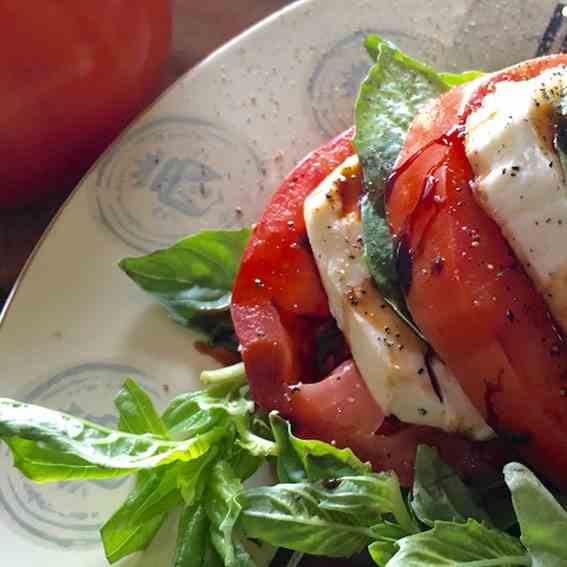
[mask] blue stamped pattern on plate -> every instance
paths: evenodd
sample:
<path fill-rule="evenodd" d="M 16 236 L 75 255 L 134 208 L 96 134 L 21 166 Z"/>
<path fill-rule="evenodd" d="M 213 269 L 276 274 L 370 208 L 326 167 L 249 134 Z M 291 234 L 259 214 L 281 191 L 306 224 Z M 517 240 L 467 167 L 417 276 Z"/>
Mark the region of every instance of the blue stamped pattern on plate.
<path fill-rule="evenodd" d="M 213 227 L 227 228 L 238 226 L 243 221 L 236 208 L 244 209 L 254 198 L 250 191 L 238 193 L 239 188 L 252 186 L 263 173 L 262 163 L 249 144 L 237 134 L 210 122 L 180 115 L 167 115 L 152 120 L 127 134 L 103 160 L 98 167 L 94 194 L 97 215 L 112 232 L 133 247 L 144 252 L 169 245 L 189 233 L 202 228 Z"/>
<path fill-rule="evenodd" d="M 353 125 L 353 107 L 359 87 L 371 66 L 371 61 L 364 47 L 364 38 L 371 33 L 377 33 L 412 54 L 423 54 L 423 58 L 433 64 L 436 56 L 443 51 L 443 47 L 437 40 L 414 33 L 409 34 L 402 31 L 382 30 L 367 30 L 357 32 L 341 39 L 322 55 L 311 76 L 307 87 L 314 119 L 324 135 L 332 137 Z"/>
<path fill-rule="evenodd" d="M 89 547 L 100 544 L 99 529 L 116 508 L 116 504 L 126 496 L 131 481 L 126 478 L 77 482 L 67 482 L 39 485 L 27 480 L 13 467 L 7 449 L 2 448 L 0 462 L 0 519 L 6 518 L 7 524 L 45 542 L 65 548 Z M 126 377 L 134 377 L 149 393 L 160 410 L 165 402 L 163 392 L 140 371 L 127 365 L 101 362 L 83 364 L 63 371 L 31 390 L 20 394 L 19 398 L 29 402 L 50 407 L 111 427 L 116 427 L 116 416 L 112 411 L 114 398 Z"/>

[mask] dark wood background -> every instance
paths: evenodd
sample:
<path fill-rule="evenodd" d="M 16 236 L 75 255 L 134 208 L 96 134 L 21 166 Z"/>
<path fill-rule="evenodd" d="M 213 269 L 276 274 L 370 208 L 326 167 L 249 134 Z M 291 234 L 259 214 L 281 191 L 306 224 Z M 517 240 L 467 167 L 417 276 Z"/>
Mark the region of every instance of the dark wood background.
<path fill-rule="evenodd" d="M 171 54 L 163 69 L 159 92 L 161 92 L 177 78 L 221 45 L 248 27 L 293 1 L 291 0 L 208 0 L 201 2 L 194 0 L 173 0 L 174 8 L 174 30 Z M 0 212 L 0 306 L 4 296 L 8 293 L 30 253 L 54 215 L 72 188 L 68 187 L 62 194 L 31 207 L 17 211 Z"/>

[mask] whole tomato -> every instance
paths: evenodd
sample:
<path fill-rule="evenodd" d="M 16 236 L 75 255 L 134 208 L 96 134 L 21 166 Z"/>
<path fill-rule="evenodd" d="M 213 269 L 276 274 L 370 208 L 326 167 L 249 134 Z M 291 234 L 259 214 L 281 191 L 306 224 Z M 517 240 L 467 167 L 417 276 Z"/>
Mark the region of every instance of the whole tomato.
<path fill-rule="evenodd" d="M 12 208 L 30 203 L 49 193 L 68 188 L 80 177 L 99 154 L 151 97 L 160 66 L 169 51 L 171 39 L 171 0 L 43 0 L 39 2 L 0 0 L 0 208 Z"/>

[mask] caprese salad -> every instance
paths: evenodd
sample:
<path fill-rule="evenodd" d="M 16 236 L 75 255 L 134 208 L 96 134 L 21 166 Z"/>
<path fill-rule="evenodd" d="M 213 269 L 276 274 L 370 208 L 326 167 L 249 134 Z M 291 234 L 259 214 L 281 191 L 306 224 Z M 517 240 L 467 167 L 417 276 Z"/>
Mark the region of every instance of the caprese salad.
<path fill-rule="evenodd" d="M 131 496 L 101 530 L 107 557 L 111 563 L 148 546 L 170 511 L 182 508 L 174 566 L 273 566 L 284 549 L 323 557 L 349 557 L 368 549 L 366 560 L 382 566 L 464 565 L 474 567 L 502 565 L 567 566 L 567 546 L 561 541 L 567 522 L 560 491 L 567 486 L 567 251 L 567 234 L 567 55 L 554 55 L 524 62 L 495 73 L 438 73 L 375 35 L 365 45 L 375 64 L 361 86 L 355 109 L 355 126 L 306 157 L 281 184 L 253 229 L 202 232 L 147 257 L 123 259 L 121 269 L 162 303 L 174 318 L 204 335 L 214 353 L 234 358 L 235 365 L 202 374 L 205 390 L 178 396 L 160 416 L 145 393 L 130 379 L 117 396 L 118 430 L 110 430 L 61 413 L 9 400 L 0 400 L 0 435 L 14 455 L 14 466 L 39 482 L 139 474 Z M 248 489 L 243 483 L 267 460 L 275 464 L 279 484 Z"/>

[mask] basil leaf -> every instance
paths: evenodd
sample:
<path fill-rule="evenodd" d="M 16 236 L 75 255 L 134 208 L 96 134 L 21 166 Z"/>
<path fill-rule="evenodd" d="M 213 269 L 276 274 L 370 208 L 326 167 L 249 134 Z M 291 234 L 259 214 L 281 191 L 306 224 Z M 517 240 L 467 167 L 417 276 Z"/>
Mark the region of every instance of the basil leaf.
<path fill-rule="evenodd" d="M 371 473 L 370 464 L 361 462 L 350 449 L 338 449 L 329 444 L 316 440 L 306 440 L 295 437 L 291 430 L 291 424 L 279 416 L 276 412 L 272 412 L 269 417 L 272 430 L 278 451 L 277 465 L 278 479 L 283 483 L 321 480 L 359 474 L 363 475 Z"/>
<path fill-rule="evenodd" d="M 397 543 L 399 550 L 393 558 L 387 563 L 387 567 L 484 567 L 530 565 L 530 560 L 519 541 L 506 533 L 488 528 L 472 519 L 466 523 L 436 522 L 433 529 L 401 539 Z"/>
<path fill-rule="evenodd" d="M 219 456 L 222 448 L 216 447 L 212 447 L 209 451 L 198 459 L 178 465 L 177 486 L 187 507 L 201 500 L 206 489 L 209 478 L 209 472 Z"/>
<path fill-rule="evenodd" d="M 150 544 L 166 517 L 168 512 L 181 502 L 181 497 L 177 487 L 177 464 L 159 468 L 157 471 L 143 471 L 138 476 L 136 485 L 122 505 L 105 524 L 101 530 L 101 536 L 108 562 L 113 563 L 128 555 L 144 549 Z M 168 434 L 149 397 L 133 380 L 128 379 L 116 397 L 115 404 L 119 412 L 119 430 L 135 434 L 153 433 L 167 439 Z"/>
<path fill-rule="evenodd" d="M 232 468 L 227 462 L 218 461 L 211 472 L 205 504 L 207 513 L 211 526 L 210 532 L 213 545 L 227 567 L 255 567 L 255 563 L 237 537 L 236 523 L 241 512 L 241 506 L 237 499 L 242 490 L 241 481 L 235 474 Z"/>
<path fill-rule="evenodd" d="M 511 492 L 513 503 L 521 530 L 521 540 L 530 553 L 532 567 L 558 567 L 567 565 L 567 547 L 565 543 L 565 534 L 567 534 L 567 511 L 557 502 L 553 496 L 531 472 L 525 466 L 515 463 L 510 463 L 504 467 L 505 480 Z"/>
<path fill-rule="evenodd" d="M 27 477 L 37 482 L 45 482 L 109 478 L 126 475 L 141 469 L 149 469 L 177 461 L 189 461 L 203 454 L 226 433 L 224 428 L 215 428 L 200 436 L 181 442 L 165 440 L 149 435 L 136 435 L 117 431 L 56 411 L 7 399 L 0 399 L 0 437 L 12 451 L 15 466 Z"/>
<path fill-rule="evenodd" d="M 247 380 L 244 363 L 241 362 L 236 364 L 218 369 L 203 371 L 200 376 L 200 380 L 202 384 L 213 389 L 216 395 L 231 393 L 237 390 L 241 387 L 247 384 Z"/>
<path fill-rule="evenodd" d="M 209 521 L 205 510 L 202 505 L 198 505 L 185 508 L 181 516 L 179 523 L 175 557 L 173 567 L 208 567 L 210 564 L 205 562 L 209 545 Z"/>
<path fill-rule="evenodd" d="M 489 526 L 491 522 L 489 517 L 474 499 L 472 492 L 462 481 L 454 471 L 440 457 L 437 451 L 430 447 L 422 445 L 417 448 L 415 467 L 415 476 L 412 491 L 411 507 L 420 521 L 428 526 L 432 527 L 436 521 L 459 522 L 463 523 L 472 518 Z"/>
<path fill-rule="evenodd" d="M 406 306 L 396 266 L 394 245 L 385 215 L 384 194 L 386 182 L 393 170 L 413 118 L 430 101 L 454 86 L 476 78 L 479 72 L 471 71 L 459 75 L 450 73 L 437 74 L 432 68 L 409 57 L 390 43 L 375 35 L 366 38 L 366 47 L 375 64 L 361 86 L 355 106 L 356 135 L 353 142 L 362 164 L 366 194 L 361 203 L 362 223 L 362 233 L 368 268 L 384 300 L 410 325 L 419 336 L 423 337 L 413 322 Z"/>
<path fill-rule="evenodd" d="M 241 447 L 235 444 L 232 448 L 230 455 L 225 458 L 233 469 L 236 476 L 243 481 L 247 480 L 249 478 L 266 462 L 264 458 L 253 455 Z"/>
<path fill-rule="evenodd" d="M 401 527 L 390 522 L 385 522 L 373 528 L 377 541 L 371 544 L 368 549 L 370 555 L 374 562 L 383 567 L 385 567 L 398 551 L 397 541 L 408 535 Z"/>
<path fill-rule="evenodd" d="M 377 538 L 373 527 L 380 523 L 384 515 L 393 515 L 398 523 L 408 524 L 411 533 L 415 530 L 404 504 L 397 480 L 393 475 L 381 474 L 377 475 L 362 475 L 318 482 L 307 482 L 256 488 L 244 491 L 238 498 L 242 506 L 239 524 L 248 537 L 265 541 L 274 546 L 279 546 L 310 554 L 334 557 L 348 557 L 360 551 Z"/>
<path fill-rule="evenodd" d="M 135 434 L 140 434 L 149 433 L 167 439 L 168 435 L 167 429 L 155 409 L 151 400 L 146 392 L 133 380 L 128 378 L 115 398 L 115 404 L 119 414 L 119 419 L 118 428 L 123 431 Z"/>
<path fill-rule="evenodd" d="M 148 546 L 165 520 L 167 513 L 176 507 L 182 501 L 176 488 L 176 472 L 174 467 L 165 467 L 165 471 L 152 471 L 147 475 L 138 479 L 138 483 L 130 493 L 125 501 L 104 525 L 101 530 L 101 536 L 107 560 L 113 563 L 131 554 L 144 549 Z"/>
<path fill-rule="evenodd" d="M 470 70 L 459 73 L 443 72 L 438 73 L 438 77 L 444 82 L 447 87 L 452 87 L 461 85 L 476 79 L 484 75 L 484 72 L 477 70 Z M 380 45 L 386 41 L 376 35 L 372 34 L 365 38 L 365 46 L 369 55 L 374 62 L 377 60 L 379 53 Z"/>
<path fill-rule="evenodd" d="M 256 434 L 251 431 L 251 421 L 250 416 L 243 416 L 237 418 L 234 420 L 238 434 L 237 444 L 253 456 L 266 458 L 277 454 L 277 447 L 275 443 Z"/>
<path fill-rule="evenodd" d="M 406 321 L 412 322 L 402 293 L 395 261 L 394 246 L 384 210 L 384 193 L 386 181 L 392 171 L 401 149 L 408 129 L 416 113 L 429 101 L 447 90 L 447 86 L 431 68 L 408 57 L 389 43 L 376 36 L 367 38 L 367 47 L 377 60 L 361 86 L 355 106 L 356 135 L 353 143 L 361 160 L 367 194 L 361 203 L 362 221 L 362 234 L 369 271 L 386 302 Z"/>
<path fill-rule="evenodd" d="M 461 85 L 467 83 L 480 77 L 484 75 L 484 72 L 477 70 L 470 70 L 461 73 L 457 73 L 443 72 L 439 73 L 440 78 L 448 87 L 452 87 Z"/>
<path fill-rule="evenodd" d="M 231 291 L 239 266 L 241 257 L 250 235 L 250 229 L 239 230 L 205 230 L 190 236 L 167 248 L 142 257 L 134 258 L 125 258 L 119 262 L 120 268 L 140 287 L 157 299 L 177 322 L 189 327 L 207 338 L 212 345 L 224 346 L 235 350 L 237 346 L 230 314 Z"/>
<path fill-rule="evenodd" d="M 243 509 L 239 524 L 249 537 L 266 541 L 275 546 L 279 546 L 307 553 L 332 557 L 347 557 L 360 551 L 374 539 L 370 526 L 360 526 L 353 515 L 336 513 L 319 509 L 318 494 L 313 494 L 310 486 L 304 483 L 273 486 L 246 491 L 240 499 Z"/>
<path fill-rule="evenodd" d="M 405 321 L 422 340 L 426 340 L 424 336 L 414 322 L 406 304 L 396 264 L 397 253 L 394 248 L 394 243 L 387 220 L 383 211 L 373 204 L 371 194 L 366 192 L 361 199 L 361 210 L 362 230 L 366 262 L 370 273 L 385 302 L 390 306 L 401 319 Z"/>
<path fill-rule="evenodd" d="M 409 57 L 388 42 L 376 36 L 367 39 L 367 46 L 371 41 L 377 61 L 361 85 L 355 107 L 356 135 L 354 139 L 354 145 L 362 162 L 366 189 L 372 194 L 375 204 L 382 197 L 386 180 L 390 174 L 403 144 L 408 129 L 415 115 L 428 102 L 447 90 L 447 85 L 432 68 Z"/>
<path fill-rule="evenodd" d="M 215 371 L 203 372 L 201 377 L 203 382 L 210 385 L 207 389 L 178 396 L 169 405 L 162 418 L 171 435 L 175 438 L 188 438 L 208 430 L 228 418 L 235 418 L 252 414 L 254 410 L 254 403 L 247 399 L 246 392 L 241 391 L 241 386 L 247 382 L 243 364 L 238 364 L 233 366 Z"/>
<path fill-rule="evenodd" d="M 151 490 L 141 502 L 136 510 L 132 510 L 129 517 L 132 522 L 145 522 L 150 520 L 157 516 L 174 508 L 183 502 L 182 496 L 178 486 L 178 479 L 184 468 L 193 464 L 194 460 L 187 463 L 177 463 L 159 468 L 152 471 L 147 471 L 146 475 L 138 476 L 138 482 L 136 487 L 133 492 L 136 492 L 141 484 L 150 484 Z M 195 461 L 203 459 L 207 454 Z"/>
<path fill-rule="evenodd" d="M 224 567 L 224 564 L 214 548 L 209 534 L 210 524 L 204 506 L 202 504 L 185 508 L 179 522 L 176 550 L 173 567 Z"/>

